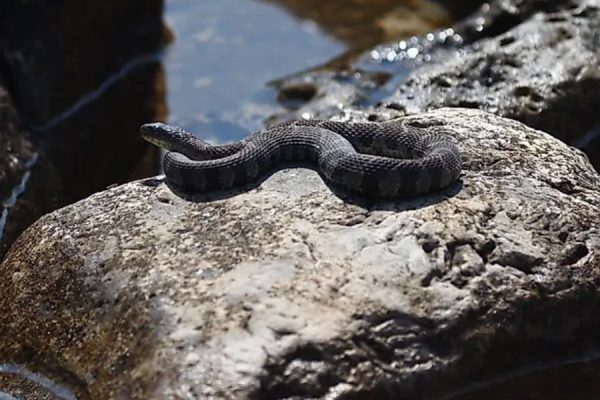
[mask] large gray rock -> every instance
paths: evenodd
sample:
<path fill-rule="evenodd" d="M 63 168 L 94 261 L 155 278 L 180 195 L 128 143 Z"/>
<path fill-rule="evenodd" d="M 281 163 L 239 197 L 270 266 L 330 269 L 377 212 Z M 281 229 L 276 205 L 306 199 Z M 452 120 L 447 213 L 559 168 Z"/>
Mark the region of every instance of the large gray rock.
<path fill-rule="evenodd" d="M 0 361 L 22 365 L 70 387 L 79 397 L 92 399 L 295 398 L 392 398 L 429 399 L 464 389 L 470 385 L 528 366 L 576 356 L 598 342 L 600 263 L 600 178 L 579 150 L 519 123 L 476 110 L 444 109 L 408 118 L 414 124 L 447 124 L 465 157 L 461 181 L 443 193 L 417 199 L 380 203 L 336 196 L 310 169 L 288 169 L 275 173 L 258 188 L 224 198 L 191 202 L 179 198 L 157 179 L 134 182 L 105 191 L 43 217 L 19 238 L 0 267 Z M 354 112 L 346 117 L 362 120 L 367 116 Z"/>

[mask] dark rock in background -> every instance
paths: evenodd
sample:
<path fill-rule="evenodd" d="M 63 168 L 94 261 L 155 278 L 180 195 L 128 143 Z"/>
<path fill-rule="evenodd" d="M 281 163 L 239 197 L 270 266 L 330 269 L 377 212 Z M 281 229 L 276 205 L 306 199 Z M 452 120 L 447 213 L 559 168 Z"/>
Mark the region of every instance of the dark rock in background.
<path fill-rule="evenodd" d="M 67 0 L 59 2 L 42 0 L 9 0 L 0 4 L 0 71 L 3 111 L 0 117 L 0 140 L 7 142 L 0 150 L 6 153 L 0 164 L 0 201 L 13 204 L 0 240 L 0 257 L 23 229 L 44 213 L 103 189 L 112 184 L 155 173 L 157 152 L 139 137 L 138 127 L 144 122 L 164 118 L 164 77 L 156 53 L 166 41 L 167 33 L 162 23 L 162 0 L 145 1 L 131 0 L 116 2 Z M 16 204 L 13 188 L 20 194 Z M 28 187 L 19 184 L 24 178 Z"/>
<path fill-rule="evenodd" d="M 23 175 L 29 168 L 35 158 L 36 150 L 24 128 L 22 123 L 15 110 L 11 100 L 8 94 L 4 88 L 0 85 L 0 195 L 0 199 L 5 199 L 10 197 L 12 190 L 21 180 Z"/>
<path fill-rule="evenodd" d="M 161 65 L 157 61 L 139 66 L 129 73 L 119 78 L 118 82 L 106 89 L 100 97 L 79 112 L 75 113 L 55 127 L 39 134 L 44 152 L 59 173 L 65 188 L 62 195 L 62 205 L 73 202 L 116 183 L 120 183 L 145 176 L 154 175 L 158 169 L 158 149 L 145 142 L 139 134 L 139 126 L 149 121 L 164 120 L 165 116 L 163 83 L 164 78 Z"/>
<path fill-rule="evenodd" d="M 8 5 L 0 10 L 0 57 L 4 66 L 4 73 L 18 108 L 28 123 L 34 126 L 42 126 L 70 107 L 84 96 L 94 91 L 111 75 L 116 73 L 133 58 L 156 51 L 164 41 L 165 34 L 162 22 L 162 0 L 127 0 L 116 2 L 67 0 L 58 2 L 50 0 L 10 0 Z"/>
<path fill-rule="evenodd" d="M 487 37 L 493 37 L 503 33 L 524 22 L 535 14 L 540 13 L 551 13 L 563 10 L 577 8 L 581 4 L 581 0 L 493 0 L 483 4 L 475 13 L 462 21 L 455 26 L 456 31 L 461 35 L 466 43 L 472 43 Z"/>
<path fill-rule="evenodd" d="M 166 112 L 164 102 L 164 78 L 157 53 L 168 39 L 168 32 L 162 23 L 163 0 L 131 0 L 115 2 L 70 0 L 58 2 L 44 0 L 26 1 L 13 0 L 0 11 L 0 55 L 1 69 L 17 108 L 28 126 L 36 133 L 46 155 L 58 172 L 63 182 L 62 204 L 70 203 L 115 183 L 154 173 L 156 166 L 149 154 L 154 152 L 139 136 L 138 127 L 145 122 L 164 118 Z"/>
<path fill-rule="evenodd" d="M 42 215 L 58 207 L 57 193 L 61 190 L 55 173 L 45 157 L 39 154 L 15 109 L 11 99 L 0 80 L 0 258 L 1 260 L 10 245 L 22 231 L 26 227 Z"/>

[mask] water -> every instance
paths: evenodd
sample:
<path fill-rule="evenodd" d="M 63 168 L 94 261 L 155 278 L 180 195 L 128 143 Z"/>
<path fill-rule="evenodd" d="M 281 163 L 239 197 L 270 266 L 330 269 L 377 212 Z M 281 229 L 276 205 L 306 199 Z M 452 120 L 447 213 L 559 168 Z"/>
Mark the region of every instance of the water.
<path fill-rule="evenodd" d="M 9 209 L 13 207 L 16 203 L 20 195 L 24 193 L 26 189 L 27 183 L 30 178 L 31 173 L 30 170 L 35 163 L 36 163 L 39 155 L 35 152 L 31 159 L 24 164 L 25 170 L 18 184 L 12 188 L 11 195 L 0 203 L 2 207 L 2 211 L 0 214 L 0 240 L 4 232 L 4 228 L 6 224 Z"/>
<path fill-rule="evenodd" d="M 168 122 L 182 127 L 215 144 L 237 140 L 262 127 L 266 119 L 286 109 L 276 101 L 276 93 L 267 83 L 304 70 L 338 68 L 349 65 L 364 51 L 378 44 L 425 33 L 449 26 L 455 18 L 459 18 L 475 8 L 479 1 L 472 0 L 460 5 L 445 1 L 424 0 L 416 1 L 378 0 L 360 1 L 342 0 L 323 2 L 319 0 L 224 0 L 217 2 L 186 0 L 166 0 L 165 18 L 176 39 L 167 49 L 163 61 L 166 72 L 167 103 L 169 111 Z M 393 71 L 395 85 L 409 73 Z M 373 70 L 380 70 L 382 65 L 373 65 Z"/>
<path fill-rule="evenodd" d="M 194 0 L 166 0 L 166 19 L 175 36 L 175 41 L 167 50 L 164 60 L 164 66 L 166 70 L 169 122 L 199 133 L 203 138 L 216 142 L 236 140 L 246 135 L 248 131 L 260 128 L 265 117 L 277 109 L 274 92 L 266 87 L 265 83 L 278 77 L 322 63 L 345 49 L 345 45 L 340 41 L 329 36 L 312 21 L 295 18 L 278 6 L 261 1 L 243 0 L 198 1 Z"/>

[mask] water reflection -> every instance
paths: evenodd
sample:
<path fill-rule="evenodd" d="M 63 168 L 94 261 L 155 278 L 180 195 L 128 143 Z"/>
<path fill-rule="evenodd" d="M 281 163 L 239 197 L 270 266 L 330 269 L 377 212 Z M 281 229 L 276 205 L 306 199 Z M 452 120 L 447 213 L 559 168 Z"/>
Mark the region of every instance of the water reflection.
<path fill-rule="evenodd" d="M 379 0 L 326 1 L 314 0 L 262 0 L 283 6 L 300 19 L 308 19 L 314 21 L 331 36 L 346 43 L 347 51 L 343 57 L 337 57 L 338 61 L 347 60 L 352 56 L 360 53 L 376 45 L 414 35 L 422 35 L 439 27 L 451 25 L 453 19 L 448 7 L 443 6 L 439 1 L 429 0 L 405 0 L 401 1 Z"/>
<path fill-rule="evenodd" d="M 25 170 L 20 180 L 17 185 L 13 187 L 9 196 L 5 199 L 1 201 L 2 211 L 0 215 L 0 239 L 2 239 L 9 211 L 17 203 L 17 199 L 24 193 L 31 174 L 30 170 L 37 161 L 39 155 L 35 152 L 32 157 L 23 165 Z"/>
<path fill-rule="evenodd" d="M 319 63 L 344 49 L 344 45 L 339 41 L 326 35 L 314 22 L 295 19 L 279 7 L 260 1 L 222 0 L 218 2 L 200 2 L 193 0 L 166 0 L 166 18 L 177 39 L 168 49 L 164 60 L 168 85 L 167 96 L 170 110 L 169 121 L 200 134 L 209 141 L 216 142 L 236 140 L 261 126 L 263 119 L 275 109 L 274 94 L 265 88 L 265 82 L 293 71 L 307 68 Z"/>
<path fill-rule="evenodd" d="M 276 102 L 277 93 L 265 87 L 267 82 L 304 70 L 340 68 L 361 53 L 379 43 L 425 33 L 451 24 L 454 18 L 463 15 L 481 1 L 471 0 L 459 4 L 437 0 L 343 0 L 324 2 L 319 0 L 224 0 L 217 2 L 200 2 L 192 0 L 167 0 L 165 12 L 167 21 L 175 36 L 175 42 L 168 48 L 164 61 L 167 77 L 167 96 L 169 107 L 169 122 L 184 127 L 213 143 L 237 140 L 262 126 L 265 120 L 286 110 Z M 412 47 L 393 55 L 417 58 L 418 47 Z M 391 57 L 389 51 L 384 57 Z"/>

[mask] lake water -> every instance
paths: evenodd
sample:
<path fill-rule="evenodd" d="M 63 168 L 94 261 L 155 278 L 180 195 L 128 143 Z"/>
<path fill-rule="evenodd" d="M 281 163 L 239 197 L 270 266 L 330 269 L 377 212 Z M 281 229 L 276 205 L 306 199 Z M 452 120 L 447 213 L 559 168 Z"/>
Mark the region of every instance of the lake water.
<path fill-rule="evenodd" d="M 423 33 L 450 25 L 453 13 L 447 3 L 426 0 L 418 1 L 401 1 L 379 0 L 364 2 L 341 0 L 333 2 L 286 0 L 222 0 L 218 1 L 167 0 L 165 14 L 167 23 L 175 38 L 166 50 L 163 62 L 165 68 L 169 122 L 190 130 L 213 143 L 237 140 L 262 126 L 264 119 L 283 108 L 277 104 L 275 91 L 266 83 L 299 71 L 326 64 L 345 55 L 357 54 L 380 42 Z"/>
<path fill-rule="evenodd" d="M 193 0 L 168 0 L 166 4 L 166 20 L 175 37 L 175 41 L 168 48 L 164 59 L 167 81 L 167 97 L 170 122 L 201 134 L 203 138 L 218 142 L 238 139 L 246 135 L 248 130 L 259 129 L 266 114 L 274 109 L 274 92 L 266 87 L 265 83 L 278 77 L 322 63 L 345 49 L 344 44 L 328 35 L 312 21 L 294 18 L 285 9 L 266 2 L 246 0 L 197 1 Z"/>

